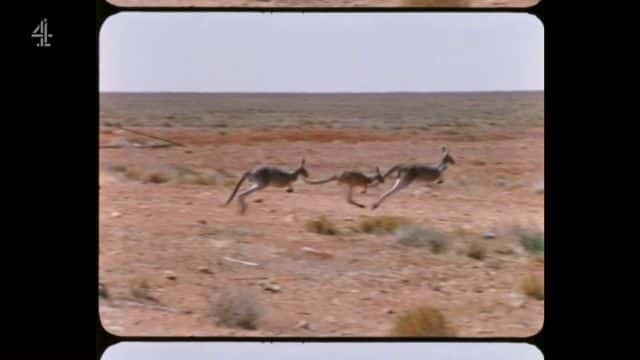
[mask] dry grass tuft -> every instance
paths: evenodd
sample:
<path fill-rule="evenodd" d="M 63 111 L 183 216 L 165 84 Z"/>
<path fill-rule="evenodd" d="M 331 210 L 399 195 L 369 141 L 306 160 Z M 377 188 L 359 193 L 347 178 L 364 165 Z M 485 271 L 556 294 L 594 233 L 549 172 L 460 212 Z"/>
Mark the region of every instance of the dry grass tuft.
<path fill-rule="evenodd" d="M 395 234 L 396 238 L 400 244 L 411 247 L 428 247 L 432 253 L 441 253 L 447 250 L 449 246 L 448 238 L 443 234 L 431 229 L 426 229 L 413 225 L 404 225 L 399 227 Z"/>
<path fill-rule="evenodd" d="M 109 168 L 113 171 L 123 173 L 127 171 L 127 166 L 125 165 L 114 165 Z"/>
<path fill-rule="evenodd" d="M 544 300 L 544 282 L 543 278 L 531 274 L 524 276 L 520 281 L 520 290 L 526 295 L 530 297 L 534 298 L 538 300 Z"/>
<path fill-rule="evenodd" d="M 321 216 L 320 218 L 307 220 L 305 223 L 305 229 L 308 231 L 320 234 L 327 235 L 337 235 L 340 233 L 336 225 L 330 220 L 324 216 Z"/>
<path fill-rule="evenodd" d="M 247 289 L 232 289 L 223 293 L 213 301 L 212 306 L 213 315 L 217 318 L 218 324 L 228 327 L 252 330 L 257 329 L 259 320 L 263 315 L 263 310 L 256 298 L 255 294 Z"/>
<path fill-rule="evenodd" d="M 131 296 L 135 299 L 142 300 L 150 300 L 154 301 L 156 300 L 151 294 L 151 287 L 149 284 L 147 279 L 143 278 L 135 278 L 129 281 L 129 292 Z"/>
<path fill-rule="evenodd" d="M 420 307 L 403 314 L 396 318 L 391 332 L 391 336 L 408 337 L 450 337 L 455 336 L 455 331 L 449 326 L 443 313 L 437 309 L 429 307 Z"/>
<path fill-rule="evenodd" d="M 381 234 L 392 233 L 396 231 L 401 225 L 406 225 L 411 223 L 407 218 L 388 216 L 376 216 L 374 217 L 368 217 L 360 221 L 356 230 L 360 232 L 371 234 Z"/>
<path fill-rule="evenodd" d="M 158 171 L 154 171 L 152 172 L 146 173 L 143 178 L 144 183 L 152 183 L 156 184 L 165 183 L 169 182 L 171 179 L 170 175 L 166 173 Z"/>
<path fill-rule="evenodd" d="M 487 250 L 485 245 L 478 241 L 475 240 L 470 243 L 468 248 L 467 249 L 467 256 L 474 259 L 478 260 L 482 260 L 486 258 L 486 256 Z"/>

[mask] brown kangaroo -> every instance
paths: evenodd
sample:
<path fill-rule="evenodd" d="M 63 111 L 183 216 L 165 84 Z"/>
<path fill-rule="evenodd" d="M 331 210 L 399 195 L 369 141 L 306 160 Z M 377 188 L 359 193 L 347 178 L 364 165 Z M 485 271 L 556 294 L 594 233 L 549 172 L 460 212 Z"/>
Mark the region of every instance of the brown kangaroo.
<path fill-rule="evenodd" d="M 336 181 L 341 184 L 347 185 L 348 189 L 347 196 L 346 198 L 348 203 L 359 207 L 364 208 L 365 206 L 354 201 L 352 198 L 353 187 L 360 186 L 364 188 L 362 193 L 366 192 L 368 186 L 375 184 L 384 182 L 384 177 L 382 176 L 378 167 L 376 167 L 376 174 L 369 176 L 361 172 L 355 171 L 346 171 L 323 180 L 319 180 L 315 181 L 303 179 L 304 182 L 309 184 L 316 185 Z"/>

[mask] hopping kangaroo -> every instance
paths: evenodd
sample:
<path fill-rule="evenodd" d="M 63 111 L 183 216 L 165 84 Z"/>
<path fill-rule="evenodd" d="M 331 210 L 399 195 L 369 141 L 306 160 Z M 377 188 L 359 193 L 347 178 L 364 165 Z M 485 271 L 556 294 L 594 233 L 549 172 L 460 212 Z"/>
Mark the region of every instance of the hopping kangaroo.
<path fill-rule="evenodd" d="M 376 175 L 369 176 L 357 171 L 346 171 L 323 180 L 314 181 L 303 179 L 304 182 L 310 184 L 315 185 L 327 183 L 333 181 L 337 181 L 337 182 L 348 186 L 347 198 L 347 202 L 358 207 L 364 208 L 365 206 L 356 202 L 352 198 L 353 187 L 360 186 L 364 187 L 362 193 L 366 192 L 368 186 L 378 182 L 383 183 L 385 178 L 382 176 L 378 167 L 376 167 Z"/>
<path fill-rule="evenodd" d="M 372 205 L 372 209 L 379 207 L 384 200 L 396 192 L 406 187 L 414 181 L 431 182 L 437 181 L 442 182 L 442 175 L 447 168 L 448 164 L 455 164 L 455 160 L 451 156 L 446 146 L 441 147 L 443 154 L 441 160 L 437 163 L 432 165 L 414 164 L 397 165 L 388 170 L 384 176 L 385 178 L 395 172 L 397 173 L 397 179 L 393 186 L 387 191 L 381 195 L 379 199 Z"/>
<path fill-rule="evenodd" d="M 238 195 L 238 200 L 241 207 L 241 213 L 245 212 L 247 208 L 245 198 L 252 193 L 270 186 L 278 187 L 282 188 L 287 187 L 287 192 L 293 192 L 292 184 L 297 180 L 299 176 L 308 177 L 308 173 L 305 167 L 305 159 L 302 159 L 300 166 L 295 170 L 291 172 L 274 167 L 264 166 L 260 167 L 253 171 L 248 171 L 244 173 L 236 185 L 231 195 L 224 205 L 228 205 L 233 199 L 243 182 L 247 179 L 254 183 L 251 187 Z"/>

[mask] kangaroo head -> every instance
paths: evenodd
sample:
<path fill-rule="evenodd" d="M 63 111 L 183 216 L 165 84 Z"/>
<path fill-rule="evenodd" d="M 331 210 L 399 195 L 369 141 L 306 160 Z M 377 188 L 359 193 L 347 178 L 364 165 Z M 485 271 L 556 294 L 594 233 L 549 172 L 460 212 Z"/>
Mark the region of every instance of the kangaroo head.
<path fill-rule="evenodd" d="M 375 177 L 374 179 L 382 183 L 384 182 L 384 178 L 381 173 L 379 167 L 376 167 L 376 172 Z"/>
<path fill-rule="evenodd" d="M 303 176 L 303 177 L 307 177 L 309 176 L 308 172 L 305 167 L 305 159 L 303 158 L 299 167 L 296 171 L 296 173 Z"/>
<path fill-rule="evenodd" d="M 444 155 L 444 156 L 442 159 L 442 163 L 445 164 L 454 164 L 456 163 L 454 159 L 450 154 L 448 149 L 446 146 L 442 146 L 441 149 Z"/>

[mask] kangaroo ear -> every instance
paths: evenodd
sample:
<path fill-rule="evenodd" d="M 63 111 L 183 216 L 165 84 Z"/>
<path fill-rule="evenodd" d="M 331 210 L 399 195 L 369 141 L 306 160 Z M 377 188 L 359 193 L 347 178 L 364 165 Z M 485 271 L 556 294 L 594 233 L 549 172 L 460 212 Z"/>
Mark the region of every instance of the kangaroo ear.
<path fill-rule="evenodd" d="M 443 145 L 442 147 L 441 145 L 441 149 L 443 153 L 448 151 L 448 150 L 447 146 Z"/>

